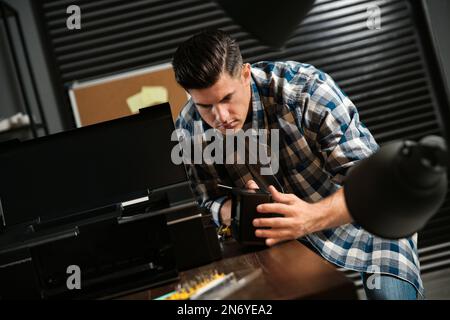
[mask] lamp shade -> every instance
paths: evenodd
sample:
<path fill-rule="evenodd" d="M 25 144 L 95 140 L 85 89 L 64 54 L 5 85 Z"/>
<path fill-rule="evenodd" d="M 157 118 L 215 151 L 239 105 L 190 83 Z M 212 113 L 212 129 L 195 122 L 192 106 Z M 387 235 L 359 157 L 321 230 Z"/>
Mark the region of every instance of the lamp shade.
<path fill-rule="evenodd" d="M 271 47 L 278 48 L 282 47 L 313 6 L 315 0 L 288 0 L 284 1 L 260 0 L 246 0 L 242 1 L 230 0 L 215 0 L 232 19 L 264 44 Z"/>
<path fill-rule="evenodd" d="M 395 239 L 410 236 L 424 227 L 427 222 L 439 209 L 445 199 L 447 188 L 447 157 L 444 139 L 435 136 L 425 138 L 418 143 L 410 141 L 400 141 L 387 144 L 376 153 L 370 157 L 361 161 L 350 170 L 347 176 L 344 187 L 345 200 L 350 213 L 354 220 L 366 230 L 380 237 Z"/>

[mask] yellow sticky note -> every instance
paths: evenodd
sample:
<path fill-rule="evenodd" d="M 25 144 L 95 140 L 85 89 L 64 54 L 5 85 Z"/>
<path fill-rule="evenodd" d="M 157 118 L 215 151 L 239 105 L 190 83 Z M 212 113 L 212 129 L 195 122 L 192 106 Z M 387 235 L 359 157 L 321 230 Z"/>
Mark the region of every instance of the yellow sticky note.
<path fill-rule="evenodd" d="M 140 108 L 146 107 L 145 106 L 144 102 L 143 104 L 141 93 L 138 93 L 128 98 L 127 99 L 126 101 L 130 110 L 133 114 L 138 112 Z"/>
<path fill-rule="evenodd" d="M 141 91 L 141 95 L 142 101 L 143 102 L 145 106 L 149 106 L 156 105 L 162 103 L 168 102 L 168 91 L 165 87 L 161 86 L 144 86 Z"/>

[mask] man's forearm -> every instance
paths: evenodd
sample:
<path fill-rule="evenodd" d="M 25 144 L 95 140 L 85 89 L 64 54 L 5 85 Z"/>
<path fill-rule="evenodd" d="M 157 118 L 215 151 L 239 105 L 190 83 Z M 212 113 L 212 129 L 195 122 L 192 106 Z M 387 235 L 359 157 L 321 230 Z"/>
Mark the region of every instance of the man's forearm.
<path fill-rule="evenodd" d="M 220 218 L 223 224 L 227 226 L 231 225 L 231 203 L 232 203 L 231 199 L 227 199 L 223 204 L 220 210 Z"/>
<path fill-rule="evenodd" d="M 316 223 L 311 224 L 312 229 L 308 232 L 315 232 L 340 226 L 352 222 L 353 220 L 349 212 L 345 202 L 344 189 L 341 188 L 333 194 L 325 198 L 318 202 L 311 205 L 314 211 L 313 215 L 317 215 Z M 231 199 L 225 201 L 221 208 L 220 213 L 221 219 L 223 224 L 227 225 L 231 225 Z"/>
<path fill-rule="evenodd" d="M 285 217 L 265 218 L 260 218 L 254 219 L 253 224 L 257 229 L 255 232 L 255 236 L 267 238 L 266 244 L 270 246 L 286 240 L 296 239 L 312 233 L 350 223 L 352 219 L 346 206 L 343 189 L 339 190 L 333 194 L 316 203 L 311 204 L 301 199 L 293 194 L 285 194 L 278 192 L 273 186 L 269 187 L 274 202 L 258 205 L 257 210 L 261 213 L 280 213 Z"/>
<path fill-rule="evenodd" d="M 320 216 L 318 220 L 317 227 L 312 232 L 320 231 L 326 229 L 337 227 L 352 222 L 353 220 L 348 209 L 345 201 L 344 192 L 344 188 L 341 188 L 333 194 L 314 204 L 315 209 Z"/>

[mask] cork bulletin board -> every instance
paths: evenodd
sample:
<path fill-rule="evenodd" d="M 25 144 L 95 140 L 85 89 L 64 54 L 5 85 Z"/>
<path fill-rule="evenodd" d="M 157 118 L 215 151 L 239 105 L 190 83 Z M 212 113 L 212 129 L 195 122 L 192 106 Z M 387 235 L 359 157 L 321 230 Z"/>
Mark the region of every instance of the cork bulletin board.
<path fill-rule="evenodd" d="M 70 86 L 69 93 L 71 104 L 77 127 L 80 127 L 96 123 L 118 118 L 136 113 L 140 108 L 167 102 L 170 104 L 173 118 L 175 120 L 188 98 L 187 93 L 176 82 L 172 66 L 168 63 L 161 65 L 132 71 L 116 75 L 84 82 L 75 82 Z"/>

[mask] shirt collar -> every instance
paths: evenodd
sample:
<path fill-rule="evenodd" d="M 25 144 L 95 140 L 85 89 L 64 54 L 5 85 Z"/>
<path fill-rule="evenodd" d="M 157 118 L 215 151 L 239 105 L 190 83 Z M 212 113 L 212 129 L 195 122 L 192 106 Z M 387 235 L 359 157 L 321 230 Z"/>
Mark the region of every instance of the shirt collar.
<path fill-rule="evenodd" d="M 252 75 L 250 80 L 251 92 L 252 115 L 252 128 L 256 130 L 261 129 L 267 128 L 267 120 L 265 114 L 264 106 L 261 100 L 258 88 L 254 80 Z"/>

